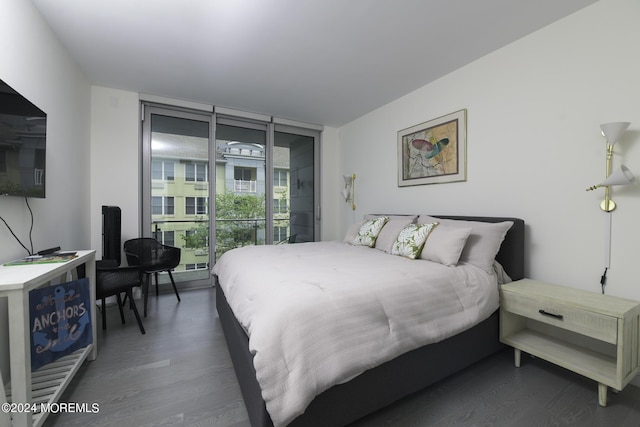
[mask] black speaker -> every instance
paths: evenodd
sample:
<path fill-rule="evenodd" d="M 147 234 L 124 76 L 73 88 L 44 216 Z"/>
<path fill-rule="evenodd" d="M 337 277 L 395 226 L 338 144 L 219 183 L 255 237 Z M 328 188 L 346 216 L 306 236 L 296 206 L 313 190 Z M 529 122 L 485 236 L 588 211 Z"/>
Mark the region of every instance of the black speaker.
<path fill-rule="evenodd" d="M 116 206 L 102 206 L 103 226 L 102 234 L 103 242 L 103 260 L 116 260 L 119 266 L 121 262 L 121 209 Z"/>

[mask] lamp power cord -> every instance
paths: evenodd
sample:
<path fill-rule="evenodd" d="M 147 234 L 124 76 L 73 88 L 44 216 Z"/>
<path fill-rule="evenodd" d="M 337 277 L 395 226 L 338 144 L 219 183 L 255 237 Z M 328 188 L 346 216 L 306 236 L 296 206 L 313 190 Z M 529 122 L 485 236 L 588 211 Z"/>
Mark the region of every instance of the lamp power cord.
<path fill-rule="evenodd" d="M 600 281 L 602 292 L 603 295 L 605 293 L 605 289 L 607 277 L 606 276 L 608 268 L 605 268 L 605 269 L 601 277 Z"/>

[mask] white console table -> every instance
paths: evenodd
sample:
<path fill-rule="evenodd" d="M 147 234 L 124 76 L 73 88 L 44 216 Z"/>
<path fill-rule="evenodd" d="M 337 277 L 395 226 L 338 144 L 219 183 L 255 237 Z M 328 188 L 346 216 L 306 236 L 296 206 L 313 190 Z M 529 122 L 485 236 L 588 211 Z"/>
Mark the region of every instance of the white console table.
<path fill-rule="evenodd" d="M 0 266 L 0 297 L 8 297 L 9 345 L 11 382 L 5 394 L 4 387 L 0 387 L 0 403 L 10 401 L 14 403 L 50 403 L 57 402 L 84 360 L 95 360 L 97 353 L 95 307 L 95 250 L 77 251 L 77 257 L 64 263 L 39 264 Z M 42 368 L 32 375 L 31 364 L 29 305 L 29 291 L 49 284 L 53 281 L 66 282 L 71 278 L 75 278 L 76 268 L 85 264 L 86 277 L 90 280 L 90 308 L 93 343 Z M 0 411 L 0 427 L 41 426 L 49 413 L 30 413 L 26 412 L 6 414 Z M 0 374 L 0 386 L 4 384 Z"/>

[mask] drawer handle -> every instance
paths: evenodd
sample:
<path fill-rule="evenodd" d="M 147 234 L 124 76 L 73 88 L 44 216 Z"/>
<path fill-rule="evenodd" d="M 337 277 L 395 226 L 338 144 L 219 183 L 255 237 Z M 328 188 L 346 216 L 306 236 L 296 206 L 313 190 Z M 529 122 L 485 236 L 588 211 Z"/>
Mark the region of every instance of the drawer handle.
<path fill-rule="evenodd" d="M 540 309 L 539 312 L 540 314 L 548 316 L 561 320 L 563 320 L 563 315 L 559 314 L 556 314 L 548 312 L 542 309 Z"/>

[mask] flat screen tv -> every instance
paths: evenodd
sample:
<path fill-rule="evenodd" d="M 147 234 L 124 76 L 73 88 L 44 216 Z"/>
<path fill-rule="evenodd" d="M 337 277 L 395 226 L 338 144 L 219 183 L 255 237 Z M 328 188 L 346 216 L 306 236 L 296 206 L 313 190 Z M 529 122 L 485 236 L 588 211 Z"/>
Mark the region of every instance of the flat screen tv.
<path fill-rule="evenodd" d="M 0 195 L 10 195 L 41 198 L 45 198 L 46 137 L 47 115 L 41 110 L 0 79 Z"/>

